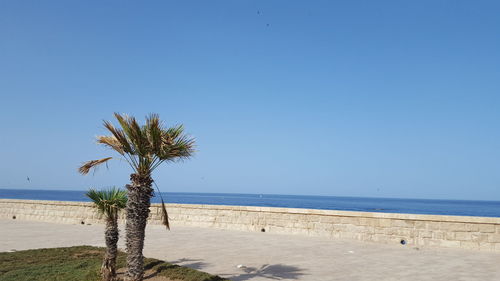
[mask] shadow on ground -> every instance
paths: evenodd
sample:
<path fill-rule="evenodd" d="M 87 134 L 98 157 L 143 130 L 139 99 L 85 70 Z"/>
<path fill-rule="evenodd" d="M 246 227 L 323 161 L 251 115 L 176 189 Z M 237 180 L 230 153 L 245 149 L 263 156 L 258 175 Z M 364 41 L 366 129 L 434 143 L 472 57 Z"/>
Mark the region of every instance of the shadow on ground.
<path fill-rule="evenodd" d="M 201 270 L 209 265 L 209 263 L 207 263 L 199 259 L 191 259 L 181 258 L 181 259 L 170 261 L 170 263 L 179 265 L 185 267 L 187 267 L 198 270 Z"/>
<path fill-rule="evenodd" d="M 303 270 L 297 267 L 279 264 L 272 265 L 266 264 L 259 268 L 253 267 L 242 267 L 241 269 L 244 273 L 238 275 L 228 276 L 224 277 L 234 281 L 239 281 L 250 280 L 253 278 L 258 277 L 275 280 L 296 280 L 300 277 L 304 275 Z"/>

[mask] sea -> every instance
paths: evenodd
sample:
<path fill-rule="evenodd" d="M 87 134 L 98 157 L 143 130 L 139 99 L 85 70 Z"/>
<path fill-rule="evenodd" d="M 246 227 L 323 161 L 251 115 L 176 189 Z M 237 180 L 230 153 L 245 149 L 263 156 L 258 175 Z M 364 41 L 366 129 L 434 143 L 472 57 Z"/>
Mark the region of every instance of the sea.
<path fill-rule="evenodd" d="M 419 199 L 379 198 L 357 197 L 319 196 L 294 195 L 253 194 L 207 193 L 162 192 L 161 195 L 166 203 L 195 204 L 222 205 L 253 206 L 297 208 L 370 212 L 394 213 L 425 214 L 466 216 L 495 217 L 500 217 L 500 201 L 447 200 Z M 33 190 L 11 189 L 0 189 L 0 198 L 9 199 L 49 200 L 64 201 L 79 201 L 88 202 L 89 200 L 85 195 L 85 191 L 55 190 Z M 151 200 L 155 203 L 161 202 L 157 193 Z"/>

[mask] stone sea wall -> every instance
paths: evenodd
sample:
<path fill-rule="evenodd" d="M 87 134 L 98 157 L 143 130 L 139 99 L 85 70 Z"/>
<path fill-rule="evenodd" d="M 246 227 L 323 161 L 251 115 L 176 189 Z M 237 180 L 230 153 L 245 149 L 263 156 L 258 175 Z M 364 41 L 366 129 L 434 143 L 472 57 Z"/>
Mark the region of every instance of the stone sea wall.
<path fill-rule="evenodd" d="M 360 212 L 304 209 L 208 205 L 166 204 L 172 227 L 179 226 L 205 227 L 244 231 L 291 234 L 326 237 L 333 239 L 349 239 L 390 244 L 404 244 L 410 247 L 441 247 L 462 248 L 479 250 L 500 251 L 500 218 L 429 215 Z M 103 222 L 100 215 L 96 212 L 91 203 L 58 201 L 24 200 L 0 199 L 0 218 L 76 224 L 94 224 Z M 159 204 L 152 204 L 149 223 L 154 224 L 161 224 Z"/>

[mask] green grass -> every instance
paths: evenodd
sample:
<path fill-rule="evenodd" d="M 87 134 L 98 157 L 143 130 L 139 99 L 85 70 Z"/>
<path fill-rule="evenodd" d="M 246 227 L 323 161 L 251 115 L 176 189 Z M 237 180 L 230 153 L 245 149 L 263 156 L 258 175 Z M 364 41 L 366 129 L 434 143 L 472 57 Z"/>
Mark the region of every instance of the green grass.
<path fill-rule="evenodd" d="M 0 281 L 30 281 L 34 280 L 41 281 L 96 281 L 100 280 L 99 272 L 105 249 L 96 247 L 86 246 L 78 246 L 76 247 L 42 249 L 0 253 Z M 159 276 L 163 276 L 173 279 L 187 281 L 229 281 L 218 276 L 214 276 L 207 273 L 157 260 L 149 258 L 145 260 L 145 268 Z M 125 267 L 125 254 L 120 251 L 117 263 L 117 268 Z"/>

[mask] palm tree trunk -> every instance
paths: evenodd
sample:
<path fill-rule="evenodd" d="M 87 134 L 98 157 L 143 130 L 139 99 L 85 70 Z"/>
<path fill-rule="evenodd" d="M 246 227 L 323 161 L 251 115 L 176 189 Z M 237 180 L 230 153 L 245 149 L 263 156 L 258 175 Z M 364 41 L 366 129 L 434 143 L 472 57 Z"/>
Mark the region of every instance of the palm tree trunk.
<path fill-rule="evenodd" d="M 126 237 L 127 259 L 127 267 L 128 269 L 126 279 L 128 281 L 142 281 L 144 274 L 144 258 L 142 253 L 144 244 L 145 234 L 145 229 L 149 213 L 150 199 L 153 195 L 152 180 L 150 176 L 143 176 L 136 174 L 131 174 L 131 184 L 126 186 L 128 190 L 128 199 L 126 209 Z"/>
<path fill-rule="evenodd" d="M 101 269 L 102 279 L 104 281 L 111 281 L 115 280 L 116 276 L 116 270 L 117 248 L 117 244 L 119 237 L 118 225 L 116 217 L 111 217 L 106 219 L 105 240 L 106 246 L 107 248 Z"/>

